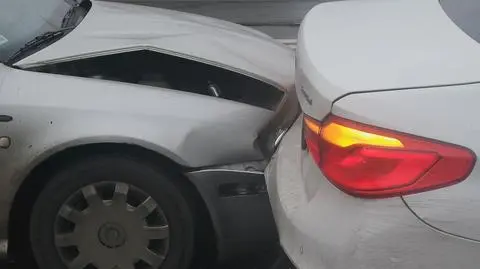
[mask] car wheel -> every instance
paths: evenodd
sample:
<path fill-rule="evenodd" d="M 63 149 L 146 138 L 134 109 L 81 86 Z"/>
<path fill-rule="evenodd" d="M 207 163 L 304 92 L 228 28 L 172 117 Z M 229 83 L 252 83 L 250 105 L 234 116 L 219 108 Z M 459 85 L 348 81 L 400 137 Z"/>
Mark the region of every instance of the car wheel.
<path fill-rule="evenodd" d="M 194 225 L 191 211 L 174 179 L 149 164 L 124 157 L 98 157 L 74 164 L 64 169 L 51 178 L 50 182 L 41 193 L 33 209 L 30 224 L 30 236 L 33 252 L 40 269 L 55 269 L 59 268 L 78 269 L 168 269 L 187 268 L 191 259 L 194 241 Z"/>

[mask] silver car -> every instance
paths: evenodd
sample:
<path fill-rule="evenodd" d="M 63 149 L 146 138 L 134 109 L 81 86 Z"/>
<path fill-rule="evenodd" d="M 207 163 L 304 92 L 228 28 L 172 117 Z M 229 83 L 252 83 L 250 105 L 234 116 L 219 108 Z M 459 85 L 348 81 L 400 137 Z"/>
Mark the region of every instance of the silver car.
<path fill-rule="evenodd" d="M 294 52 L 263 34 L 235 24 L 198 16 L 154 8 L 98 1 L 28 0 L 0 0 L 0 236 L 4 248 L 8 242 L 10 258 L 26 263 L 30 252 L 41 269 L 61 268 L 78 269 L 142 269 L 151 268 L 174 269 L 187 267 L 193 257 L 224 260 L 269 247 L 276 241 L 276 231 L 266 191 L 263 171 L 283 132 L 297 117 L 297 100 L 293 90 Z"/>
<path fill-rule="evenodd" d="M 480 168 L 476 160 L 480 150 L 480 125 L 475 118 L 480 112 L 480 2 L 476 0 L 367 0 L 363 1 L 343 1 L 321 4 L 310 11 L 301 26 L 297 55 L 296 88 L 304 114 L 287 133 L 267 170 L 267 184 L 283 248 L 298 269 L 450 269 L 454 268 L 475 269 L 480 267 Z"/>

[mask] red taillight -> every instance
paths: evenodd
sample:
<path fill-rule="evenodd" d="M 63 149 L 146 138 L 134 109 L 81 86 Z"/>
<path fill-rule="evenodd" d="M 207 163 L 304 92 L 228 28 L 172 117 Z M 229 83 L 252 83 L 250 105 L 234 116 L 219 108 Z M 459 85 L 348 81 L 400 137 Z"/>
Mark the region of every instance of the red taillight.
<path fill-rule="evenodd" d="M 465 179 L 473 168 L 476 158 L 472 151 L 463 147 L 383 129 L 348 120 L 331 115 L 322 124 L 306 115 L 304 119 L 304 128 L 305 142 L 312 157 L 324 174 L 332 183 L 345 192 L 358 197 L 373 198 L 399 196 L 436 189 L 457 183 Z"/>

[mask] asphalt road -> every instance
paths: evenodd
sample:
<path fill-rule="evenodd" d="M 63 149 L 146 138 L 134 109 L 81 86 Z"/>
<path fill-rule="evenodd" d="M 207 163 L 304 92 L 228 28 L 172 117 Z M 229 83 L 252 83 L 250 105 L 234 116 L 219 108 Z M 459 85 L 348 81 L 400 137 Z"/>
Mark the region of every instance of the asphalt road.
<path fill-rule="evenodd" d="M 264 259 L 250 259 L 250 257 L 246 257 L 242 260 L 233 261 L 228 264 L 222 264 L 214 265 L 207 267 L 193 264 L 190 269 L 294 269 L 284 254 L 278 248 L 278 256 L 277 254 Z M 0 269 L 38 269 L 36 268 L 21 268 L 14 263 L 0 263 Z"/>
<path fill-rule="evenodd" d="M 264 32 L 278 39 L 296 39 L 298 28 L 304 16 L 311 8 L 320 3 L 333 0 L 108 0 L 152 6 L 183 11 L 212 17 L 230 21 L 252 27 Z"/>

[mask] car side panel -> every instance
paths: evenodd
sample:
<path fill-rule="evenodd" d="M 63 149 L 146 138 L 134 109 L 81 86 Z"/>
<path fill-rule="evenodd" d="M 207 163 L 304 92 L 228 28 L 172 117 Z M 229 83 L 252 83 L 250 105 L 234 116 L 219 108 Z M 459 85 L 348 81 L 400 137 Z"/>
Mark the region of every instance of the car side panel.
<path fill-rule="evenodd" d="M 183 166 L 192 168 L 262 159 L 260 151 L 253 145 L 258 132 L 274 113 L 264 109 L 215 98 L 165 89 L 114 82 L 38 73 L 9 69 L 9 74 L 4 80 L 0 90 L 0 114 L 7 114 L 13 117 L 13 121 L 0 125 L 0 136 L 9 136 L 12 140 L 12 145 L 7 149 L 0 149 L 0 224 L 8 219 L 9 206 L 21 181 L 34 166 L 55 153 L 69 147 L 93 143 L 120 143 L 135 144 L 162 154 Z M 5 229 L 0 228 L 0 237 L 4 236 Z"/>
<path fill-rule="evenodd" d="M 456 86 L 377 92 L 350 95 L 335 103 L 333 107 L 333 114 L 369 124 L 467 147 L 480 155 L 480 125 L 475 117 L 480 113 L 478 103 L 480 96 L 480 84 L 468 84 Z M 449 187 L 404 197 L 409 207 L 425 222 L 439 231 L 475 240 L 480 240 L 480 168 L 477 164 L 473 171 L 465 181 Z"/>
<path fill-rule="evenodd" d="M 480 243 L 468 240 L 438 232 L 426 225 L 411 213 L 400 198 L 369 200 L 355 198 L 340 191 L 325 178 L 306 150 L 301 149 L 301 127 L 300 120 L 285 136 L 278 151 L 266 170 L 267 186 L 282 246 L 298 269 L 450 269 L 455 268 L 476 269 L 480 263 Z"/>
<path fill-rule="evenodd" d="M 312 60 L 306 52 L 305 34 L 303 29 L 304 25 L 300 26 L 295 62 L 296 60 L 295 79 L 295 86 L 299 102 L 303 112 L 308 115 L 321 119 L 330 112 L 331 106 L 334 101 L 338 96 L 338 89 L 317 72 L 313 64 Z"/>

